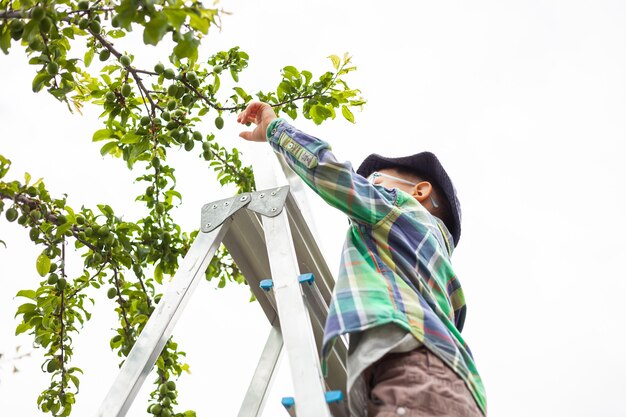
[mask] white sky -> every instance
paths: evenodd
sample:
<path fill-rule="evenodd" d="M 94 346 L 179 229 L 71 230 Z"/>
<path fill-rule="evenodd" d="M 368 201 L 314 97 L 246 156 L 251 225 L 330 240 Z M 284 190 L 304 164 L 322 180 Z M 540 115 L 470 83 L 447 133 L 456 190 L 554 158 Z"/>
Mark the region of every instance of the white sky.
<path fill-rule="evenodd" d="M 222 34 L 213 33 L 204 46 L 204 54 L 237 45 L 251 54 L 251 62 L 241 81 L 251 92 L 276 86 L 280 67 L 292 65 L 318 73 L 331 67 L 325 56 L 350 51 L 359 70 L 348 78 L 350 86 L 360 88 L 368 102 L 354 126 L 340 119 L 318 127 L 299 118 L 294 125 L 330 142 L 336 155 L 357 165 L 372 151 L 398 157 L 429 149 L 439 156 L 458 189 L 464 216 L 462 239 L 453 260 L 465 290 L 469 310 L 464 332 L 486 385 L 491 416 L 626 416 L 626 389 L 622 305 L 626 282 L 623 270 L 624 239 L 624 142 L 626 131 L 626 4 L 618 1 L 485 1 L 407 2 L 325 1 L 223 1 L 222 6 L 235 14 L 225 19 Z M 14 162 L 10 178 L 20 178 L 27 169 L 36 179 L 43 176 L 52 194 L 68 193 L 73 207 L 107 202 L 130 219 L 139 217 L 141 207 L 132 202 L 139 189 L 122 161 L 99 157 L 99 144 L 90 143 L 91 134 L 100 127 L 96 112 L 88 109 L 83 117 L 72 115 L 47 94 L 31 94 L 30 84 L 35 72 L 16 46 L 9 57 L 0 57 L 0 152 Z M 193 374 L 179 380 L 181 409 L 194 408 L 201 415 L 235 416 L 269 329 L 259 306 L 249 303 L 245 286 L 216 290 L 213 284 L 201 283 L 174 335 L 188 355 Z M 85 369 L 75 416 L 93 415 L 116 374 L 116 359 L 107 347 L 115 321 L 112 303 L 100 294 L 92 320 L 75 340 L 75 365 Z M 1 221 L 0 236 L 10 247 L 0 249 L 0 352 L 7 352 L 20 343 L 29 349 L 30 337 L 14 337 L 16 307 L 22 300 L 12 298 L 19 289 L 35 287 L 39 281 L 34 265 L 37 254 L 21 227 Z M 202 161 L 182 152 L 172 156 L 184 202 L 176 211 L 176 220 L 188 231 L 198 225 L 201 204 L 229 196 L 233 191 L 218 188 Z M 14 416 L 37 416 L 36 397 L 47 385 L 47 375 L 39 373 L 40 352 L 33 350 L 33 358 L 19 361 L 20 374 L 11 374 L 9 368 L 0 369 L 0 409 Z M 346 220 L 316 200 L 312 205 L 331 267 L 336 268 Z M 264 416 L 284 415 L 278 399 L 292 393 L 285 359 Z M 241 143 L 232 117 L 219 137 L 223 144 L 240 147 L 246 158 L 260 152 L 264 145 Z M 166 48 L 130 48 L 147 67 L 166 55 Z M 145 415 L 145 388 L 128 416 Z M 210 129 L 214 115 L 205 121 Z"/>

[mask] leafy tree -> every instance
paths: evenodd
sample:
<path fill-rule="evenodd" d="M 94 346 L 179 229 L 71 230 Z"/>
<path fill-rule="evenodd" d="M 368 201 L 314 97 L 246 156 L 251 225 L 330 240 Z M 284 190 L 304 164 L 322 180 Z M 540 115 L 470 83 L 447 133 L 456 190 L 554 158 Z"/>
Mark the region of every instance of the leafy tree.
<path fill-rule="evenodd" d="M 239 86 L 239 74 L 247 67 L 249 55 L 237 46 L 201 59 L 200 45 L 212 27 L 219 27 L 224 12 L 196 1 L 170 0 L 94 0 L 0 0 L 0 49 L 6 54 L 16 49 L 25 51 L 35 72 L 31 87 L 36 93 L 44 89 L 72 111 L 79 111 L 88 103 L 101 109 L 102 128 L 93 133 L 92 141 L 102 141 L 101 154 L 121 159 L 146 189 L 136 200 L 145 207 L 145 216 L 134 221 L 123 220 L 106 201 L 94 207 L 70 208 L 66 196 L 25 174 L 25 181 L 9 180 L 10 160 L 0 154 L 0 210 L 8 222 L 17 221 L 29 234 L 31 241 L 42 249 L 35 264 L 42 281 L 34 288 L 20 290 L 17 295 L 26 300 L 18 309 L 16 334 L 28 333 L 45 354 L 42 370 L 50 374 L 50 385 L 38 396 L 38 408 L 55 416 L 70 416 L 78 391 L 81 369 L 72 362 L 73 348 L 72 338 L 90 318 L 90 310 L 98 297 L 114 299 L 120 326 L 110 340 L 110 348 L 124 361 L 159 299 L 164 275 L 173 275 L 198 231 L 182 231 L 169 212 L 183 198 L 176 188 L 175 169 L 168 164 L 168 154 L 175 152 L 197 152 L 216 173 L 221 185 L 234 184 L 240 193 L 255 190 L 252 168 L 242 165 L 237 149 L 224 149 L 216 134 L 224 125 L 223 113 L 240 111 L 254 97 Z M 350 107 L 363 105 L 358 90 L 350 89 L 343 77 L 355 68 L 348 57 L 330 56 L 333 69 L 315 78 L 311 72 L 290 66 L 283 67 L 276 90 L 255 93 L 256 97 L 293 119 L 300 115 L 318 124 L 334 117 L 338 109 L 347 120 L 354 121 Z M 177 343 L 170 339 L 156 363 L 156 382 L 147 411 L 163 417 L 196 415 L 193 411 L 178 412 L 176 380 L 187 367 Z M 133 30 L 142 30 L 145 45 L 158 45 L 168 34 L 175 44 L 170 54 L 151 68 L 138 68 L 133 51 L 120 51 L 115 44 Z M 243 277 L 223 247 L 206 272 L 207 279 L 217 279 L 221 288 L 229 281 L 243 283 Z M 67 245 L 74 245 L 84 264 L 82 275 L 70 276 L 66 273 Z M 194 127 L 205 117 L 214 119 L 215 131 L 201 132 Z M 233 89 L 220 88 L 224 76 L 232 78 Z M 92 65 L 95 57 L 101 63 L 96 70 Z"/>

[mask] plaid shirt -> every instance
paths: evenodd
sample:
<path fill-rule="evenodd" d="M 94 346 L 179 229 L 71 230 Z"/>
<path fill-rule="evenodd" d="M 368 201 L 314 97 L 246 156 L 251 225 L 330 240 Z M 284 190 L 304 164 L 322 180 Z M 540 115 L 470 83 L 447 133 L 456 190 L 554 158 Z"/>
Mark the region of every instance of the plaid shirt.
<path fill-rule="evenodd" d="M 464 321 L 466 308 L 462 289 L 450 263 L 450 256 L 453 250 L 451 235 L 442 223 L 429 213 L 415 198 L 400 190 L 374 185 L 354 172 L 349 162 L 338 162 L 326 142 L 297 130 L 282 119 L 276 119 L 268 127 L 268 139 L 274 150 L 283 155 L 292 169 L 318 194 L 329 204 L 349 216 L 351 225 L 348 231 L 325 329 L 322 357 L 324 363 L 336 337 L 344 333 L 357 332 L 388 323 L 395 323 L 413 334 L 415 338 L 444 361 L 464 380 L 482 411 L 486 412 L 485 391 L 469 348 L 460 333 Z"/>

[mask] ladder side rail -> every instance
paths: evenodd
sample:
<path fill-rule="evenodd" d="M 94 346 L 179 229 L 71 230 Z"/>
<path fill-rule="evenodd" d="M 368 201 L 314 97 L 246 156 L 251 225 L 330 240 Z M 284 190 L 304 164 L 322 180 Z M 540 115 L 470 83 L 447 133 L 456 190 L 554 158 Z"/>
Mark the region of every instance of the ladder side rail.
<path fill-rule="evenodd" d="M 300 207 L 300 212 L 303 218 L 309 226 L 312 235 L 315 241 L 318 241 L 320 236 L 316 224 L 315 217 L 310 207 L 309 201 L 310 199 L 307 193 L 311 189 L 304 182 L 289 166 L 282 155 L 275 152 L 274 153 L 279 163 L 282 173 L 290 187 L 290 193 L 292 196 L 294 201 L 296 201 Z"/>
<path fill-rule="evenodd" d="M 301 286 L 298 280 L 299 270 L 286 210 L 282 210 L 276 217 L 262 217 L 265 235 L 268 243 L 267 249 L 274 283 L 274 292 L 279 314 L 285 347 L 288 353 L 299 417 L 330 417 L 330 412 L 325 400 L 324 380 L 321 373 L 318 350 L 315 341 L 308 311 L 304 303 Z"/>
<path fill-rule="evenodd" d="M 228 219 L 220 226 L 209 233 L 199 233 L 190 249 L 182 261 L 174 278 L 167 288 L 162 298 L 154 310 L 123 365 L 118 375 L 103 402 L 98 412 L 97 417 L 122 417 L 126 414 L 143 383 L 151 371 L 154 364 L 171 335 L 176 322 L 181 314 L 198 283 L 204 278 L 205 272 L 232 220 Z"/>
<path fill-rule="evenodd" d="M 294 242 L 301 271 L 312 272 L 315 277 L 315 293 L 308 294 L 307 284 L 303 289 L 311 301 L 310 308 L 312 314 L 318 318 L 313 322 L 315 331 L 320 346 L 335 281 L 334 277 L 330 270 L 304 217 L 296 200 L 290 194 L 285 201 L 294 237 Z M 347 369 L 346 361 L 348 348 L 346 337 L 340 337 L 336 339 L 327 361 L 328 371 L 327 384 L 331 390 L 345 390 L 347 379 L 346 369 Z M 321 325 L 321 331 L 316 327 Z"/>
<path fill-rule="evenodd" d="M 317 286 L 314 282 L 312 285 L 304 284 L 303 289 L 304 293 L 316 317 L 322 323 L 322 327 L 325 324 L 329 309 L 322 296 Z M 347 345 L 344 338 L 338 337 L 335 343 L 335 347 L 340 355 L 347 355 Z"/>
<path fill-rule="evenodd" d="M 238 417 L 260 417 L 272 385 L 277 369 L 283 345 L 283 340 L 279 325 L 272 325 L 270 332 L 256 369 L 239 411 Z"/>
<path fill-rule="evenodd" d="M 263 189 L 281 186 L 285 184 L 289 185 L 291 198 L 297 202 L 301 216 L 306 222 L 315 241 L 319 241 L 319 232 L 316 227 L 315 217 L 312 212 L 310 203 L 311 197 L 315 197 L 309 188 L 304 182 L 289 166 L 282 155 L 268 148 L 257 153 L 257 156 L 253 162 L 253 167 L 255 174 L 255 179 L 258 189 Z M 327 263 L 324 254 L 320 251 L 320 256 Z M 268 164 L 268 158 L 275 158 L 275 162 L 271 161 Z"/>
<path fill-rule="evenodd" d="M 331 271 L 319 247 L 318 242 L 303 213 L 301 207 L 291 193 L 287 197 L 286 206 L 291 226 L 299 262 L 305 266 L 302 270 L 314 274 L 317 287 L 322 295 L 326 305 L 330 304 L 335 281 L 334 275 Z"/>
<path fill-rule="evenodd" d="M 346 362 L 347 354 L 347 347 L 342 337 L 336 339 L 327 359 L 327 367 L 328 373 L 325 379 L 328 390 L 336 390 L 345 391 L 347 380 L 347 366 Z M 315 286 L 310 286 L 304 283 L 303 290 L 311 314 L 314 318 L 313 327 L 318 342 L 318 352 L 321 352 L 321 347 L 327 313 L 327 307 L 325 313 L 322 309 L 324 305 L 317 304 L 322 300 L 314 301 Z M 322 295 L 317 291 L 318 297 Z"/>

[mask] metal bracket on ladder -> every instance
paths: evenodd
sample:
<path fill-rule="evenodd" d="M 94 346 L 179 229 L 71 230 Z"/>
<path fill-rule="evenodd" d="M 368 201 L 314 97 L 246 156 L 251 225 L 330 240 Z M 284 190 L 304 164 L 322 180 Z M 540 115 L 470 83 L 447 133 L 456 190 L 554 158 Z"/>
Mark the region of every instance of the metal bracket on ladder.
<path fill-rule="evenodd" d="M 261 191 L 243 194 L 204 205 L 201 215 L 201 231 L 181 263 L 179 269 L 137 340 L 98 412 L 97 417 L 123 417 L 126 413 L 173 331 L 176 322 L 219 246 L 223 242 L 245 277 L 272 327 L 260 360 L 238 415 L 240 417 L 260 417 L 272 381 L 283 344 L 288 352 L 299 417 L 332 417 L 347 417 L 346 407 L 328 406 L 338 401 L 328 402 L 328 391 L 345 389 L 345 357 L 347 349 L 343 339 L 338 340 L 329 360 L 329 377 L 325 382 L 321 374 L 319 356 L 323 331 L 334 280 L 300 211 L 287 186 Z M 261 281 L 272 276 L 271 287 L 261 288 Z M 302 272 L 313 273 L 303 282 L 298 282 Z M 268 251 L 258 251 L 263 246 Z"/>
<path fill-rule="evenodd" d="M 268 217 L 275 217 L 281 213 L 285 203 L 289 190 L 288 185 L 271 190 L 267 190 L 251 193 L 243 193 L 231 198 L 220 200 L 207 204 L 202 207 L 201 220 L 201 230 L 206 233 L 214 230 L 218 227 L 228 218 L 244 207 L 261 215 Z"/>

